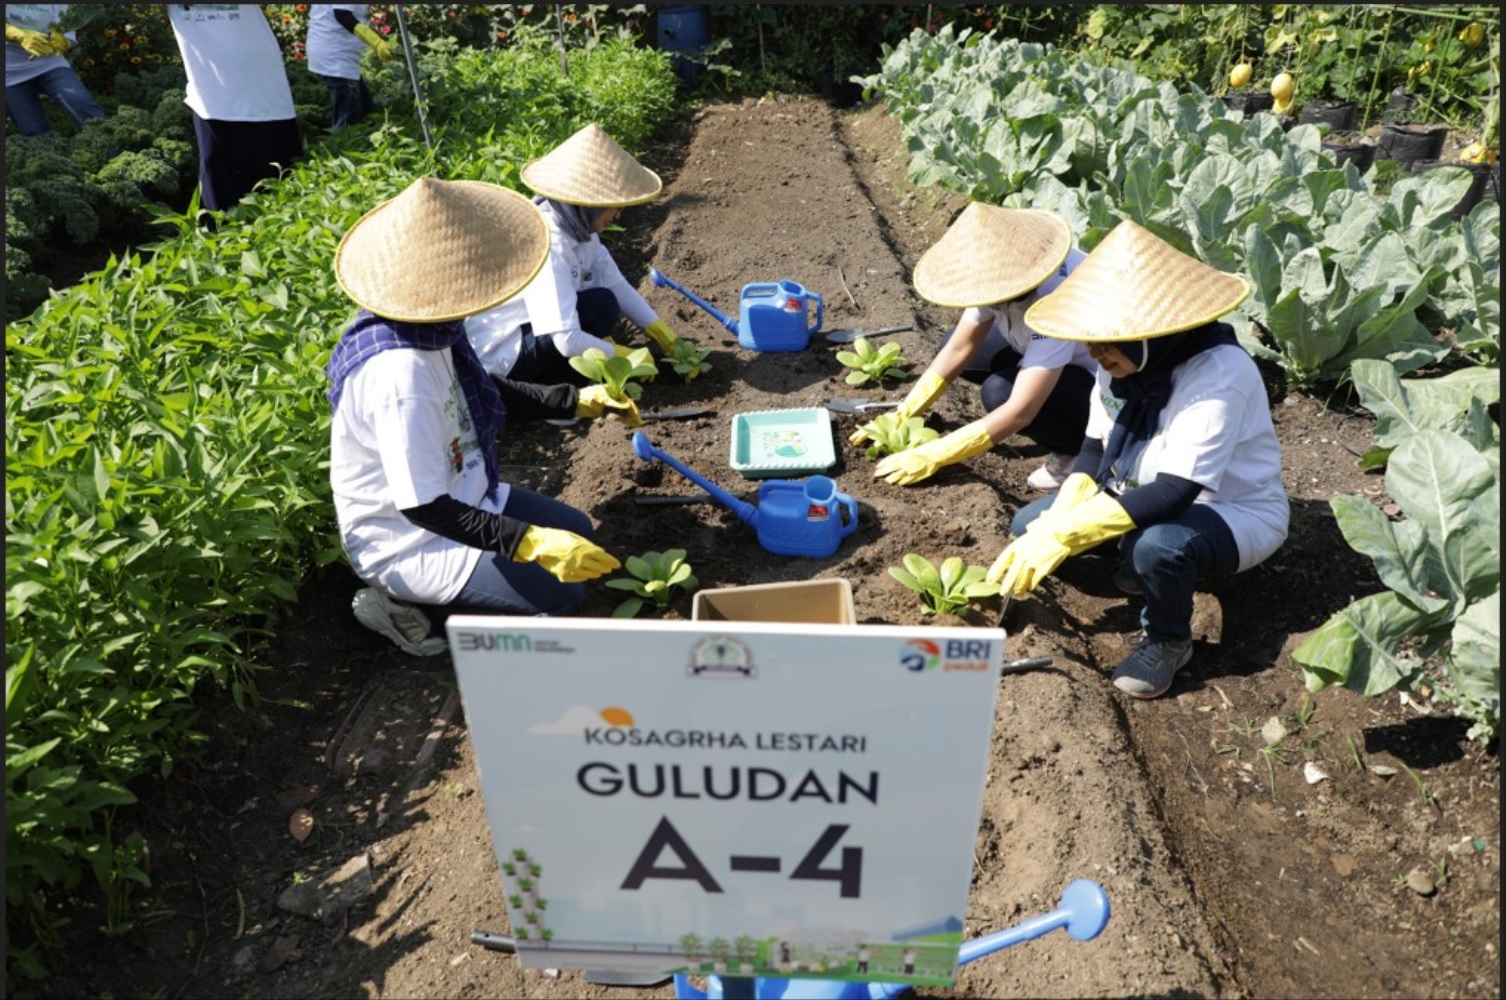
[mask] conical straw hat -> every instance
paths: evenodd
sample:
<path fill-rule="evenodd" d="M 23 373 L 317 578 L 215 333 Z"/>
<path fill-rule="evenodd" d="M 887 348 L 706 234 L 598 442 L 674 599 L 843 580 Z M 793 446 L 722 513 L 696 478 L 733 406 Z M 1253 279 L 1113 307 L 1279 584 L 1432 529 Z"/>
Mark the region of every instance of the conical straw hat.
<path fill-rule="evenodd" d="M 649 202 L 660 193 L 662 182 L 658 175 L 640 164 L 596 124 L 588 124 L 547 154 L 524 165 L 520 174 L 523 182 L 540 195 L 565 203 L 589 207 L 621 207 Z"/>
<path fill-rule="evenodd" d="M 431 323 L 451 321 L 485 311 L 518 294 L 542 268 L 550 249 L 548 225 L 528 197 L 490 182 L 448 181 L 423 176 L 395 197 L 370 210 L 348 230 L 336 251 L 334 268 L 339 285 L 355 302 L 378 316 L 406 322 Z"/>
<path fill-rule="evenodd" d="M 1201 326 L 1233 310 L 1252 292 L 1245 278 L 1217 270 L 1184 253 L 1129 219 L 1120 222 L 1050 294 L 1033 303 L 1024 316 L 1026 324 L 1041 334 L 1065 340 L 1092 342 L 1112 342 L 1150 339 Z"/>
<path fill-rule="evenodd" d="M 988 305 L 1013 299 L 1036 288 L 1061 266 L 1071 247 L 1071 235 L 1064 220 L 1052 213 L 1039 210 L 1006 208 L 974 201 L 967 206 L 938 241 L 917 261 L 912 282 L 918 295 L 938 305 L 959 308 Z"/>

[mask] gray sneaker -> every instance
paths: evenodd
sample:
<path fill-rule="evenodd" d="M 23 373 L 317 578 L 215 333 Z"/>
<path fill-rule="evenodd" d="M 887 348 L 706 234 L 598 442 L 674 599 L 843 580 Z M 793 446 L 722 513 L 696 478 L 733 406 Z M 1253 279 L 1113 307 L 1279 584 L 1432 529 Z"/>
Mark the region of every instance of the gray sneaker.
<path fill-rule="evenodd" d="M 1170 641 L 1153 641 L 1146 638 L 1114 671 L 1112 677 L 1115 687 L 1135 698 L 1152 699 L 1163 695 L 1171 686 L 1177 671 L 1187 664 L 1192 654 L 1192 640 Z"/>
<path fill-rule="evenodd" d="M 398 601 L 376 589 L 367 587 L 354 594 L 352 609 L 357 620 L 367 627 L 387 637 L 406 652 L 412 655 L 426 657 L 439 655 L 447 651 L 448 645 L 444 637 L 431 635 L 431 622 L 420 609 Z"/>

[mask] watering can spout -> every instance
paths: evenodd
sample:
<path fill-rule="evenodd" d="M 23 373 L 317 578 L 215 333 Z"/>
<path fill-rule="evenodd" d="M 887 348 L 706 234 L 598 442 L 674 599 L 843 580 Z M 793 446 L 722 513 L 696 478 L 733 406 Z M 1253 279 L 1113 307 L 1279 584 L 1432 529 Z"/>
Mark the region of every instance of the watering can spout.
<path fill-rule="evenodd" d="M 637 456 L 646 461 L 659 460 L 670 466 L 703 489 L 715 499 L 731 510 L 744 523 L 754 526 L 758 510 L 752 505 L 738 499 L 681 463 L 672 456 L 655 447 L 643 432 L 635 431 L 632 437 L 632 447 Z"/>
<path fill-rule="evenodd" d="M 726 329 L 735 334 L 739 334 L 739 321 L 721 311 L 677 282 L 665 275 L 656 268 L 651 268 L 650 277 L 655 287 L 668 287 L 676 291 L 697 305 L 713 317 Z"/>

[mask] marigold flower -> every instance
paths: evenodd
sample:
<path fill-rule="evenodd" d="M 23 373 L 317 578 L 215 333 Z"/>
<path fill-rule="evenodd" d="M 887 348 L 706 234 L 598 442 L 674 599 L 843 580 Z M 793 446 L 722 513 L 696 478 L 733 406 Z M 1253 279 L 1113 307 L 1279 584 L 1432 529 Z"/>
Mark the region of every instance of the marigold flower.
<path fill-rule="evenodd" d="M 308 9 L 308 5 L 304 4 L 297 4 L 294 9 L 299 13 L 306 13 Z"/>
<path fill-rule="evenodd" d="M 282 23 L 290 23 L 293 19 L 293 15 L 285 13 L 281 17 Z"/>

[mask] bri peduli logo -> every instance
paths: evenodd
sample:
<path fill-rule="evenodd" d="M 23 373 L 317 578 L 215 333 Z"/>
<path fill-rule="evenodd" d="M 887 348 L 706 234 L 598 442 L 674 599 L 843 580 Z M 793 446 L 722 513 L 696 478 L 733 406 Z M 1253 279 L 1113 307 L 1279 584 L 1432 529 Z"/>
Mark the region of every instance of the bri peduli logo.
<path fill-rule="evenodd" d="M 989 669 L 993 643 L 987 640 L 951 639 L 942 644 L 922 639 L 914 639 L 906 642 L 900 657 L 900 664 L 909 671 L 919 673 L 938 669 L 942 672 L 977 672 Z"/>
<path fill-rule="evenodd" d="M 928 640 L 917 639 L 906 642 L 900 659 L 901 665 L 913 672 L 919 672 L 935 669 L 941 662 L 941 651 L 937 644 Z"/>

